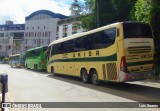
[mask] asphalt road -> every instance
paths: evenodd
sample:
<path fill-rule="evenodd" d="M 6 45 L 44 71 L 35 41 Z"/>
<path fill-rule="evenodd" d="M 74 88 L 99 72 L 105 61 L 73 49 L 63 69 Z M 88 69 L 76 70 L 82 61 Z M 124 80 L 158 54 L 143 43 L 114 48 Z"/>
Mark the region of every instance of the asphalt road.
<path fill-rule="evenodd" d="M 6 101 L 9 102 L 83 102 L 81 103 L 88 102 L 120 102 L 118 103 L 125 102 L 136 102 L 134 101 L 143 102 L 160 102 L 160 82 L 144 81 L 133 82 L 120 84 L 114 83 L 104 82 L 103 84 L 102 82 L 100 86 L 95 86 L 91 84 L 86 84 L 82 83 L 80 79 L 78 78 L 61 75 L 57 76 L 54 76 L 45 72 L 37 72 L 23 68 L 12 68 L 8 65 L 0 64 L 0 73 L 4 73 L 8 74 L 9 79 L 8 82 L 8 88 L 9 92 L 6 95 Z M 65 111 L 63 110 L 72 111 L 82 111 L 80 110 L 86 111 L 90 110 L 99 111 L 120 111 L 118 110 L 128 111 L 128 109 L 129 108 L 120 108 L 122 109 L 116 108 L 75 108 L 70 108 L 38 109 L 22 109 L 16 108 L 18 109 L 9 109 L 12 111 Z M 159 111 L 160 109 L 156 108 L 131 108 L 133 109 L 129 109 L 129 110 L 138 111 L 139 109 L 142 111 Z M 114 104 L 110 106 L 113 107 L 118 104 Z M 90 107 L 94 107 L 94 104 L 93 106 Z"/>

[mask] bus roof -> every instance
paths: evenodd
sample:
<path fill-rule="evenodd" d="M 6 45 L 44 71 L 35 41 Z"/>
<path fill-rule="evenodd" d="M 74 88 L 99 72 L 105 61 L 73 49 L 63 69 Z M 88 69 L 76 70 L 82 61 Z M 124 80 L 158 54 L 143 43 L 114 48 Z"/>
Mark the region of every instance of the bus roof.
<path fill-rule="evenodd" d="M 56 40 L 52 42 L 49 46 L 53 45 L 54 44 L 60 43 L 66 41 L 76 38 L 90 34 L 95 33 L 99 31 L 104 30 L 107 28 L 115 26 L 118 24 L 122 24 L 124 22 L 118 22 L 116 23 L 115 23 L 101 27 L 96 29 L 85 32 L 82 33 L 78 33 L 67 37 Z"/>
<path fill-rule="evenodd" d="M 26 50 L 29 51 L 42 48 L 45 47 L 49 47 L 47 46 L 41 46 L 33 48 Z"/>

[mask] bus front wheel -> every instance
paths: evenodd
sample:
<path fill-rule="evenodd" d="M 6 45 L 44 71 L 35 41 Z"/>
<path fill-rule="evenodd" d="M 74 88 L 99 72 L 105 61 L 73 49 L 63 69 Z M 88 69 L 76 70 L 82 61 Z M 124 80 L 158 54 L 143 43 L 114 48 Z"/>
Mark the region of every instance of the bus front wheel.
<path fill-rule="evenodd" d="M 55 76 L 54 68 L 52 66 L 51 69 L 51 74 Z"/>
<path fill-rule="evenodd" d="M 83 82 L 85 83 L 89 83 L 89 74 L 87 74 L 87 70 L 86 69 L 82 69 L 81 72 L 81 77 Z"/>
<path fill-rule="evenodd" d="M 98 75 L 96 70 L 92 70 L 91 73 L 91 80 L 92 84 L 97 85 L 99 85 Z"/>

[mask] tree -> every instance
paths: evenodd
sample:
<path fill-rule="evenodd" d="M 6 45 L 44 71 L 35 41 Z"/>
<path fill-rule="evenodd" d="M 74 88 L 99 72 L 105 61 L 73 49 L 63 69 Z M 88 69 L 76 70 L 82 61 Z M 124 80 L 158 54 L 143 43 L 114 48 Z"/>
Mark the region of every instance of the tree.
<path fill-rule="evenodd" d="M 134 11 L 135 18 L 137 21 L 146 22 L 144 23 L 149 23 L 150 24 L 151 23 L 153 8 L 153 4 L 152 0 L 138 0 L 135 5 L 135 13 Z"/>
<path fill-rule="evenodd" d="M 137 21 L 148 23 L 152 26 L 154 33 L 154 34 L 156 38 L 159 37 L 160 37 L 160 30 L 159 32 L 160 28 L 160 4 L 159 0 L 138 0 L 135 5 L 135 10 L 133 18 L 134 19 Z"/>
<path fill-rule="evenodd" d="M 136 4 L 135 5 L 134 19 L 141 22 L 149 23 L 152 27 L 154 35 L 155 52 L 155 58 L 156 66 L 159 66 L 160 60 L 159 58 L 160 54 L 160 44 L 159 46 L 160 42 L 160 4 L 159 0 L 137 0 Z M 160 69 L 158 67 L 154 68 L 156 69 L 156 74 L 159 74 L 160 73 Z"/>
<path fill-rule="evenodd" d="M 79 0 L 73 0 L 75 1 L 71 4 L 70 8 L 71 12 L 71 16 L 75 16 L 80 15 L 80 14 L 82 11 L 82 7 L 78 1 Z"/>
<path fill-rule="evenodd" d="M 137 0 L 112 0 L 112 4 L 116 11 L 116 20 L 119 21 L 124 21 L 131 20 L 131 16 L 133 16 L 131 14 L 133 13 L 131 13 L 134 9 L 135 4 Z"/>
<path fill-rule="evenodd" d="M 96 28 L 95 25 L 99 21 L 99 26 L 102 26 L 116 22 L 130 20 L 131 16 L 131 14 L 130 14 L 134 7 L 136 0 L 118 0 L 120 1 L 114 0 L 85 0 L 85 7 L 88 7 L 89 11 L 87 12 L 91 13 L 87 16 L 90 16 L 85 18 L 82 20 L 82 26 L 85 28 L 90 29 L 88 30 Z M 98 17 L 99 20 L 97 20 Z M 88 27 L 85 27 L 86 26 Z"/>
<path fill-rule="evenodd" d="M 151 25 L 153 30 L 156 41 L 159 41 L 160 37 L 160 30 L 159 32 L 160 28 L 160 4 L 159 0 L 138 0 L 135 5 L 135 10 L 133 19 L 135 19 L 137 21 L 148 23 Z M 160 43 L 155 43 L 157 44 L 156 47 L 160 46 L 158 44 Z"/>
<path fill-rule="evenodd" d="M 21 42 L 16 40 L 14 44 L 14 48 L 16 49 L 16 54 L 18 49 L 19 50 L 20 50 Z"/>
<path fill-rule="evenodd" d="M 90 30 L 96 28 L 96 21 L 94 13 L 95 15 L 95 6 L 96 8 L 95 4 L 96 0 L 84 0 L 85 2 L 84 9 L 82 14 L 84 15 L 82 18 L 81 22 L 82 22 L 81 26 L 87 30 Z"/>

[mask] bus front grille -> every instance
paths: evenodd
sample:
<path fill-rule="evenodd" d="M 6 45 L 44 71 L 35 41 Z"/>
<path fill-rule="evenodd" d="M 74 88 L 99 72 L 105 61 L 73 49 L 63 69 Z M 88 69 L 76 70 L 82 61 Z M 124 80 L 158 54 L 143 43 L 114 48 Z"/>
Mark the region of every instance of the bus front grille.
<path fill-rule="evenodd" d="M 128 47 L 127 50 L 128 53 L 144 53 L 151 52 L 151 46 L 139 46 L 137 47 Z"/>
<path fill-rule="evenodd" d="M 116 63 L 109 63 L 106 65 L 108 77 L 108 80 L 117 80 L 118 76 L 117 78 L 118 74 L 117 76 L 117 70 Z"/>

